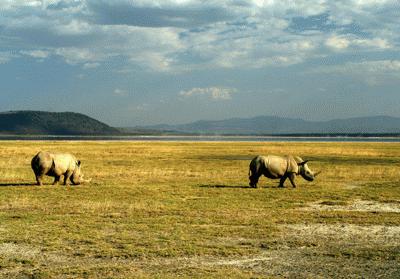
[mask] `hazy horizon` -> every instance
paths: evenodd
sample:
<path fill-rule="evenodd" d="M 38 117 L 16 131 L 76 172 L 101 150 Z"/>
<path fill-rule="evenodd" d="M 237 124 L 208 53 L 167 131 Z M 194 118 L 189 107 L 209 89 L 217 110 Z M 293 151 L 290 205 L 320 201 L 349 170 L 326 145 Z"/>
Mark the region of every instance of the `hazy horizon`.
<path fill-rule="evenodd" d="M 121 128 L 135 128 L 146 127 L 167 125 L 169 126 L 190 124 L 203 121 L 207 122 L 220 121 L 227 121 L 237 119 L 249 119 L 267 117 L 275 117 L 285 119 L 292 119 L 303 120 L 307 122 L 326 122 L 338 120 L 346 120 L 360 118 L 388 117 L 393 118 L 400 119 L 400 117 L 382 114 L 373 115 L 369 115 L 349 117 L 336 118 L 321 120 L 311 120 L 303 118 L 297 117 L 286 117 L 274 115 L 258 115 L 247 117 L 239 117 L 241 116 L 227 118 L 215 119 L 199 119 L 188 122 L 177 123 L 173 123 L 163 122 L 151 124 L 144 124 L 128 126 L 122 126 L 112 125 L 106 122 L 96 118 L 86 113 L 81 113 L 90 117 L 100 121 L 112 127 Z M 0 111 L 0 114 L 17 112 L 32 111 L 34 112 L 35 110 L 13 110 L 11 111 Z M 51 111 L 37 110 L 39 112 L 67 113 L 77 113 L 72 111 Z"/>
<path fill-rule="evenodd" d="M 400 20 L 400 2 L 393 0 L 340 0 L 282 1 L 242 0 L 216 1 L 166 0 L 162 1 L 100 0 L 16 0 L 0 2 L 0 76 L 0 111 L 21 110 L 70 111 L 82 113 L 113 126 L 126 127 L 160 124 L 180 124 L 203 120 L 217 120 L 263 116 L 275 116 L 317 121 L 379 115 L 400 117 L 400 50 Z"/>

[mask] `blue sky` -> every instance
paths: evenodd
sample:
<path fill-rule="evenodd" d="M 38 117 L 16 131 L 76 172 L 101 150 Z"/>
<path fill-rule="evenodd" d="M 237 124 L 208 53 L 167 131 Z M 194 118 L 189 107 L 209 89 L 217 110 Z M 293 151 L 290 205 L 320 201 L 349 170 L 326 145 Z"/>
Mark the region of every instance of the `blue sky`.
<path fill-rule="evenodd" d="M 203 119 L 220 119 L 269 115 L 317 120 L 375 115 L 387 115 L 400 117 L 400 4 L 398 0 L 310 0 L 288 1 L 261 0 L 245 1 L 240 0 L 216 1 L 166 0 L 162 1 L 132 0 L 1 0 L 0 8 L 0 111 L 17 110 L 40 110 L 81 112 L 115 126 L 129 126 L 168 123 L 185 123 Z"/>

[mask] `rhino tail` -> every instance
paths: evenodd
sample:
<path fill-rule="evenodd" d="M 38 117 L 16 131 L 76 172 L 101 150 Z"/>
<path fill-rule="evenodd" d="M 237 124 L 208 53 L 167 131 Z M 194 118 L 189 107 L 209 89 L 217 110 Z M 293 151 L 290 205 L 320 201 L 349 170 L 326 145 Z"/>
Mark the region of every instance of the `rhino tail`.
<path fill-rule="evenodd" d="M 33 169 L 35 169 L 35 167 L 37 159 L 37 155 L 36 155 L 32 158 L 31 163 L 32 170 Z"/>

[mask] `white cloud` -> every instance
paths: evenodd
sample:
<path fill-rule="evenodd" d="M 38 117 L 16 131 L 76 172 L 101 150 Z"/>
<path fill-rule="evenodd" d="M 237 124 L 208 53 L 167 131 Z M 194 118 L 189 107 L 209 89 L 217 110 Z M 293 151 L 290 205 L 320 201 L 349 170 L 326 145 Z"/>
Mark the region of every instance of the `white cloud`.
<path fill-rule="evenodd" d="M 50 52 L 45 50 L 31 50 L 27 51 L 21 51 L 21 55 L 22 54 L 35 58 L 42 59 L 46 58 L 50 56 Z"/>
<path fill-rule="evenodd" d="M 400 60 L 377 60 L 375 61 L 351 62 L 344 63 L 343 65 L 325 66 L 321 66 L 316 68 L 309 72 L 309 73 L 313 75 L 317 73 L 320 74 L 336 74 L 343 75 L 354 78 L 370 86 L 376 86 L 382 84 L 386 82 L 391 81 L 397 82 L 400 77 Z"/>
<path fill-rule="evenodd" d="M 160 53 L 153 51 L 154 52 L 149 51 L 145 51 L 140 53 L 135 53 L 130 57 L 130 61 L 134 64 L 136 64 L 140 65 L 146 69 L 148 69 L 152 71 L 161 72 L 165 72 L 171 69 L 171 65 L 172 65 L 174 61 L 172 58 L 168 58 L 168 53 Z"/>
<path fill-rule="evenodd" d="M 352 3 L 356 6 L 363 7 L 375 7 L 378 5 L 383 5 L 387 3 L 393 3 L 393 0 L 353 0 L 349 2 Z"/>
<path fill-rule="evenodd" d="M 60 56 L 63 57 L 68 64 L 75 65 L 83 63 L 91 63 L 91 62 L 95 63 L 100 59 L 96 54 L 96 53 L 91 50 L 82 48 L 70 47 L 68 48 L 59 48 L 55 50 L 55 54 Z"/>
<path fill-rule="evenodd" d="M 113 92 L 114 95 L 122 97 L 128 96 L 128 95 L 127 91 L 122 89 L 116 88 Z"/>
<path fill-rule="evenodd" d="M 183 91 L 180 92 L 179 95 L 184 97 L 205 96 L 213 100 L 229 100 L 232 98 L 232 94 L 237 90 L 233 88 L 217 87 L 208 87 L 206 88 L 193 88 L 189 90 Z"/>
<path fill-rule="evenodd" d="M 225 68 L 259 68 L 273 66 L 286 66 L 301 63 L 311 58 L 330 55 L 331 51 L 341 53 L 357 50 L 366 53 L 376 50 L 398 50 L 400 38 L 399 32 L 400 24 L 395 18 L 395 1 L 361 0 L 344 1 L 310 0 L 289 1 L 257 0 L 242 2 L 235 0 L 220 1 L 212 0 L 206 2 L 193 0 L 141 1 L 120 0 L 116 1 L 94 0 L 81 1 L 71 0 L 49 0 L 45 1 L 23 0 L 1 1 L 0 6 L 4 11 L 4 17 L 0 18 L 0 24 L 3 28 L 2 43 L 15 48 L 14 52 L 41 59 L 47 58 L 53 54 L 63 57 L 66 63 L 73 65 L 81 65 L 85 68 L 101 67 L 104 61 L 118 57 L 124 59 L 125 63 L 121 68 L 129 68 L 132 64 L 148 71 L 168 72 L 220 67 Z M 327 22 L 316 24 L 312 30 L 304 30 L 309 16 L 317 16 L 325 13 Z M 305 23 L 296 27 L 295 32 L 291 28 L 292 18 L 302 18 Z M 32 46 L 38 50 L 20 50 L 21 45 Z M 329 27 L 326 31 L 320 26 L 324 25 Z M 3 57 L 3 61 L 12 59 Z"/>
<path fill-rule="evenodd" d="M 392 48 L 392 46 L 386 39 L 378 38 L 359 38 L 352 35 L 344 35 L 340 36 L 336 35 L 332 35 L 326 39 L 325 44 L 328 47 L 334 50 L 342 51 L 352 47 L 356 47 L 364 50 L 373 49 L 380 50 Z"/>
<path fill-rule="evenodd" d="M 348 62 L 342 65 L 326 66 L 322 66 L 317 68 L 312 71 L 313 73 L 317 72 L 328 73 L 351 74 L 372 74 L 370 73 L 387 74 L 391 73 L 394 74 L 400 74 L 400 60 L 377 60 L 375 61 L 352 62 Z"/>
<path fill-rule="evenodd" d="M 0 3 L 0 8 L 5 9 L 9 9 L 21 7 L 40 7 L 42 4 L 42 2 L 38 0 L 2 0 Z"/>
<path fill-rule="evenodd" d="M 334 35 L 328 38 L 325 43 L 327 46 L 333 49 L 340 50 L 346 49 L 350 45 L 350 41 L 347 38 Z"/>
<path fill-rule="evenodd" d="M 378 49 L 388 49 L 392 47 L 392 45 L 385 39 L 378 38 L 374 38 L 372 39 L 354 39 L 352 43 L 361 47 L 367 47 Z"/>
<path fill-rule="evenodd" d="M 280 15 L 280 14 L 295 13 L 300 13 L 304 16 L 308 16 L 320 14 L 326 12 L 328 6 L 326 0 L 295 0 L 297 1 L 289 0 L 282 0 L 278 1 L 274 0 L 253 0 L 248 2 L 253 4 L 255 8 L 261 9 L 265 11 Z"/>
<path fill-rule="evenodd" d="M 95 62 L 93 63 L 85 63 L 83 66 L 84 69 L 93 69 L 98 67 L 102 64 Z"/>
<path fill-rule="evenodd" d="M 343 24 L 352 24 L 359 31 L 364 32 L 364 35 L 369 33 L 376 37 L 389 30 L 394 30 L 399 27 L 398 15 L 399 5 L 398 0 L 349 0 L 340 0 L 329 3 L 330 20 L 334 23 Z M 392 34 L 397 37 L 399 35 Z"/>
<path fill-rule="evenodd" d="M 80 20 L 76 20 L 74 19 L 69 22 L 61 23 L 60 23 L 54 26 L 53 29 L 56 34 L 69 36 L 74 35 L 85 35 L 89 34 L 93 31 L 93 27 L 87 22 Z"/>
<path fill-rule="evenodd" d="M 353 70 L 358 70 L 367 72 L 372 73 L 396 73 L 400 74 L 400 60 L 380 60 L 376 61 L 368 61 L 356 63 L 346 63 L 345 66 L 348 70 L 352 71 Z"/>

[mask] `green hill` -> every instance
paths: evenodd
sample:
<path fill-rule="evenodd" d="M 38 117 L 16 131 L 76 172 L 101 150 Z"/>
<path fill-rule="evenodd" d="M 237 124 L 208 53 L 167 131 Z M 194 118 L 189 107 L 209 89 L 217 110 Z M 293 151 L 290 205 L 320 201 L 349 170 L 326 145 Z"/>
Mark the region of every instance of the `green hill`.
<path fill-rule="evenodd" d="M 83 114 L 70 112 L 56 112 L 34 111 L 11 111 L 0 113 L 0 134 L 13 134 L 36 135 L 101 135 L 120 134 L 119 130 L 97 120 Z"/>

